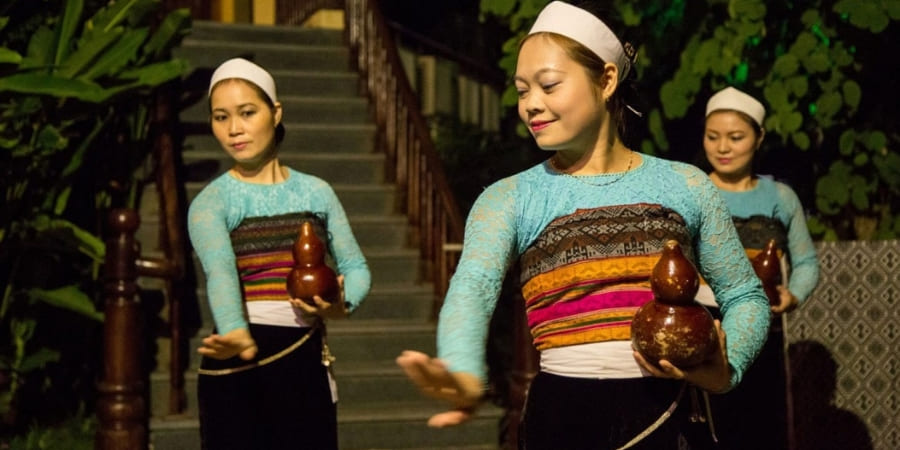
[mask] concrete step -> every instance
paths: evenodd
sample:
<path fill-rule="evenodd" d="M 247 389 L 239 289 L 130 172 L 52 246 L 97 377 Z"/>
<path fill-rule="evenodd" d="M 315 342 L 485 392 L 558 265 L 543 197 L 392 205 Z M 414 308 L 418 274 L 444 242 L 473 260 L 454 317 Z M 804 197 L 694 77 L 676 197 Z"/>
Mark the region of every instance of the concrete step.
<path fill-rule="evenodd" d="M 269 70 L 278 70 L 299 69 L 311 71 L 345 71 L 351 69 L 349 49 L 332 45 L 302 45 L 287 43 L 255 43 L 249 44 L 237 41 L 198 41 L 186 39 L 181 46 L 173 50 L 173 55 L 188 60 L 194 70 L 213 69 L 226 60 L 237 57 L 241 57 L 252 61 Z"/>
<path fill-rule="evenodd" d="M 282 106 L 284 123 L 311 124 L 356 124 L 365 123 L 371 119 L 367 100 L 356 96 L 340 97 L 336 95 L 325 97 L 318 97 L 294 95 L 288 95 L 286 90 L 279 90 L 278 96 Z M 180 117 L 181 121 L 186 122 L 201 123 L 207 127 L 209 123 L 209 105 L 205 97 L 181 112 Z"/>
<path fill-rule="evenodd" d="M 285 152 L 278 155 L 281 163 L 298 171 L 316 176 L 332 184 L 379 184 L 384 182 L 385 164 L 385 155 L 380 153 Z M 234 163 L 221 148 L 199 150 L 189 150 L 184 152 L 182 156 L 187 172 L 190 181 L 209 181 L 233 168 Z"/>
<path fill-rule="evenodd" d="M 210 21 L 194 20 L 192 22 L 191 33 L 184 39 L 192 41 L 212 41 L 217 42 L 226 41 L 239 42 L 247 44 L 276 42 L 311 45 L 344 46 L 343 31 L 330 29 L 316 28 L 308 28 L 293 26 L 276 26 L 241 24 L 228 24 Z"/>
<path fill-rule="evenodd" d="M 492 405 L 482 405 L 471 420 L 457 427 L 438 429 L 427 427 L 426 422 L 431 415 L 446 410 L 443 404 L 432 402 L 425 404 L 421 402 L 412 403 L 394 402 L 370 405 L 365 408 L 350 408 L 339 401 L 338 408 L 339 447 L 343 450 L 405 449 L 412 450 L 477 450 L 498 449 L 497 445 L 489 444 L 498 441 L 499 420 L 503 411 Z M 150 448 L 154 450 L 200 450 L 199 424 L 196 418 L 176 416 L 152 418 L 150 424 Z"/>
<path fill-rule="evenodd" d="M 374 148 L 375 127 L 371 124 L 362 123 L 358 124 L 307 124 L 285 123 L 285 137 L 279 147 L 279 156 L 283 156 L 293 153 L 372 153 Z M 202 134 L 193 134 L 186 136 L 183 146 L 184 151 L 223 151 L 221 146 L 209 130 L 205 124 Z"/>
<path fill-rule="evenodd" d="M 390 363 L 405 350 L 413 349 L 430 354 L 436 354 L 435 324 L 429 323 L 417 323 L 405 320 L 359 320 L 352 318 L 346 320 L 330 323 L 328 329 L 328 343 L 332 352 L 338 359 L 338 364 L 347 364 L 343 367 L 361 365 L 368 368 L 370 364 Z"/>

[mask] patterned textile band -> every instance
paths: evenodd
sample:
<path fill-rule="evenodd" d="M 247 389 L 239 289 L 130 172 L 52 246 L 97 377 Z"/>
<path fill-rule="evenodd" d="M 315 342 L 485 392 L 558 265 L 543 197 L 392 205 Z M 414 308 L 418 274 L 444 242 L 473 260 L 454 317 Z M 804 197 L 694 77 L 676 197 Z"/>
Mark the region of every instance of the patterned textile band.
<path fill-rule="evenodd" d="M 787 246 L 788 239 L 786 227 L 781 221 L 774 217 L 769 217 L 760 215 L 756 215 L 748 218 L 742 218 L 734 217 L 733 221 L 741 242 L 747 253 L 751 258 L 764 249 L 770 239 L 775 239 L 780 257 Z"/>
<path fill-rule="evenodd" d="M 534 343 L 538 350 L 577 344 L 630 339 L 630 322 L 637 309 L 652 298 L 649 283 L 649 276 L 661 253 L 664 243 L 671 239 L 677 240 L 686 256 L 694 262 L 693 245 L 685 221 L 676 211 L 654 204 L 635 204 L 584 210 L 554 220 L 522 255 L 520 261 L 522 290 Z"/>
<path fill-rule="evenodd" d="M 285 215 L 266 217 L 257 217 L 245 219 L 238 227 L 231 232 L 231 239 L 235 254 L 245 302 L 265 300 L 289 300 L 289 295 L 286 289 L 286 278 L 294 263 L 292 252 L 292 247 L 298 235 L 302 221 L 311 220 L 317 236 L 325 243 L 330 242 L 326 233 L 323 218 L 311 213 L 295 213 Z M 326 244 L 326 263 L 333 267 L 330 247 Z"/>

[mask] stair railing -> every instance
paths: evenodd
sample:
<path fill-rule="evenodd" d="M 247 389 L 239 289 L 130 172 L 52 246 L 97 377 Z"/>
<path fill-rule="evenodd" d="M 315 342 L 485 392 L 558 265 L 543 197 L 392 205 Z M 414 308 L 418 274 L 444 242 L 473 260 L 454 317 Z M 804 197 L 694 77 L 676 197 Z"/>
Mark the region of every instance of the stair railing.
<path fill-rule="evenodd" d="M 382 14 L 373 0 L 345 0 L 346 31 L 352 57 L 360 74 L 362 89 L 372 102 L 377 132 L 376 141 L 387 157 L 386 178 L 396 184 L 400 193 L 397 208 L 407 214 L 410 226 L 410 242 L 419 247 L 424 265 L 424 278 L 432 282 L 436 296 L 434 310 L 436 314 L 449 283 L 450 276 L 457 262 L 463 235 L 464 221 L 444 175 L 441 162 L 432 142 L 429 128 L 419 109 L 419 101 L 412 89 L 398 55 L 397 48 Z"/>

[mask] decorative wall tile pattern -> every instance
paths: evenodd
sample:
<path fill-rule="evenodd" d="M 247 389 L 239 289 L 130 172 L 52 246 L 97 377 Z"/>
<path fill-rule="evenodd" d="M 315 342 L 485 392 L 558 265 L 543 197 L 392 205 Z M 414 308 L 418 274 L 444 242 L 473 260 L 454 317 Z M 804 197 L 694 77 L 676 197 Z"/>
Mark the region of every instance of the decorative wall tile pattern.
<path fill-rule="evenodd" d="M 795 434 L 798 449 L 831 448 L 891 450 L 900 449 L 900 240 L 866 242 L 860 241 L 817 243 L 821 268 L 820 283 L 804 305 L 788 316 L 788 325 L 795 417 Z"/>

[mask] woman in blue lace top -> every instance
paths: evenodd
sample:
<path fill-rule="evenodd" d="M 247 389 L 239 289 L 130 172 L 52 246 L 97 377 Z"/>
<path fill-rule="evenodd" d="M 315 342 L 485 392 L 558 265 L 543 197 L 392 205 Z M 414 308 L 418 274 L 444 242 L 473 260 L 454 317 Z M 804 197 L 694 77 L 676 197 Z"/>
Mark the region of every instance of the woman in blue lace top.
<path fill-rule="evenodd" d="M 765 136 L 764 128 L 765 108 L 757 99 L 731 86 L 712 95 L 707 104 L 703 144 L 707 160 L 713 168 L 709 176 L 719 190 L 727 205 L 748 257 L 754 257 L 774 238 L 781 259 L 786 283 L 777 287 L 778 299 L 772 299 L 772 322 L 769 335 L 761 354 L 748 370 L 741 385 L 725 395 L 711 397 L 715 424 L 724 449 L 788 449 L 788 394 L 786 384 L 784 314 L 793 310 L 810 295 L 818 282 L 819 266 L 815 249 L 807 227 L 803 208 L 795 192 L 785 184 L 754 173 L 753 162 Z"/>
<path fill-rule="evenodd" d="M 543 9 L 520 47 L 515 77 L 519 114 L 541 149 L 553 152 L 547 161 L 489 186 L 478 198 L 468 217 L 462 254 L 439 317 L 437 358 L 414 351 L 403 352 L 397 362 L 426 395 L 448 401 L 454 408 L 431 418 L 429 424 L 436 427 L 459 424 L 470 417 L 486 385 L 485 349 L 487 329 L 507 269 L 517 260 L 528 323 L 535 347 L 540 351 L 540 371 L 530 385 L 520 437 L 528 449 L 600 449 L 625 447 L 675 450 L 684 438 L 699 446 L 711 443 L 710 436 L 689 436 L 690 406 L 678 400 L 685 382 L 717 393 L 735 386 L 763 343 L 768 327 L 768 307 L 761 287 L 743 251 L 725 205 L 707 176 L 695 167 L 634 152 L 621 139 L 626 109 L 621 87 L 631 72 L 633 52 L 586 5 L 580 6 L 554 1 Z M 676 239 L 722 301 L 724 315 L 720 328 L 720 348 L 709 361 L 692 368 L 676 367 L 666 361 L 647 361 L 631 348 L 630 323 L 637 309 L 652 298 L 648 279 L 666 241 Z"/>
<path fill-rule="evenodd" d="M 212 132 L 225 152 L 234 160 L 234 166 L 205 187 L 190 204 L 188 224 L 191 241 L 206 274 L 207 294 L 216 329 L 214 334 L 203 339 L 198 385 L 201 436 L 203 449 L 260 449 L 293 448 L 337 449 L 336 390 L 328 365 L 332 362 L 324 338 L 325 319 L 341 319 L 358 306 L 369 290 L 370 276 L 366 261 L 352 233 L 345 213 L 332 188 L 325 181 L 282 165 L 276 155 L 284 133 L 281 104 L 277 100 L 274 80 L 266 70 L 242 58 L 227 60 L 215 70 L 210 83 L 209 96 Z M 315 295 L 313 305 L 289 296 L 285 281 L 294 264 L 291 250 L 302 223 L 309 221 L 326 247 L 326 259 L 338 274 L 339 295 L 329 302 Z"/>

